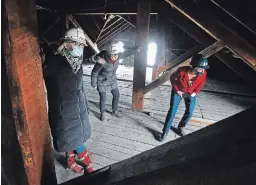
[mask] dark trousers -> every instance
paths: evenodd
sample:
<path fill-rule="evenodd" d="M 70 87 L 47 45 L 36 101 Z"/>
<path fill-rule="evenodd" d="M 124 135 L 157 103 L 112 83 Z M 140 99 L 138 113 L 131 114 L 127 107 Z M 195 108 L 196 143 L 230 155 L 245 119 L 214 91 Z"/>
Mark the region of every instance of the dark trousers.
<path fill-rule="evenodd" d="M 172 90 L 170 106 L 170 108 L 166 117 L 165 126 L 164 124 L 163 132 L 168 133 L 171 127 L 176 113 L 178 109 L 179 104 L 182 98 L 173 90 Z M 179 127 L 185 127 L 187 123 L 188 123 L 192 116 L 195 108 L 196 102 L 196 97 L 186 96 L 184 96 L 185 105 L 186 109 L 184 114 L 178 126 Z"/>
<path fill-rule="evenodd" d="M 118 108 L 118 104 L 120 95 L 119 90 L 120 89 L 116 88 L 112 90 L 111 89 L 112 96 L 113 94 L 112 105 L 112 111 L 115 112 Z M 105 107 L 106 101 L 106 92 L 101 92 L 99 91 L 100 98 L 100 102 L 99 104 L 100 108 L 100 112 L 104 112 L 106 111 Z"/>

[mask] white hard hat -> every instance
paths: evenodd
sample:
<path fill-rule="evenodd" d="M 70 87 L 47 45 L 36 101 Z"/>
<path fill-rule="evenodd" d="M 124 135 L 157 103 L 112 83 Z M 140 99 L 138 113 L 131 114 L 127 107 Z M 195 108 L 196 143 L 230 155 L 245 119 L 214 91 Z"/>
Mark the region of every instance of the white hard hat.
<path fill-rule="evenodd" d="M 114 55 L 124 51 L 124 44 L 121 42 L 113 41 L 115 42 L 113 42 L 109 45 L 108 49 L 107 49 L 109 54 Z"/>
<path fill-rule="evenodd" d="M 72 28 L 68 30 L 67 30 L 63 38 L 61 39 L 65 40 L 69 40 L 77 42 L 85 45 L 86 46 L 87 46 L 86 42 L 85 35 L 82 29 L 78 28 Z"/>

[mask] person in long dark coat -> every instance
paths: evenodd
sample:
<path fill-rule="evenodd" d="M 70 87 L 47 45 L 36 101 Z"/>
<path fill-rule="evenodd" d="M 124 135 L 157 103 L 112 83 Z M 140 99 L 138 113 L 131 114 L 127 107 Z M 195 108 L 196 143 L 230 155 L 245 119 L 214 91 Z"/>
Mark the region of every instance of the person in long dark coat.
<path fill-rule="evenodd" d="M 85 147 L 85 142 L 91 137 L 91 128 L 88 113 L 88 106 L 82 79 L 83 75 L 82 66 L 84 46 L 86 46 L 85 35 L 81 29 L 73 28 L 67 31 L 55 55 L 47 55 L 44 63 L 45 67 L 43 69 L 48 98 L 48 105 L 49 109 L 48 112 L 51 131 L 52 134 L 54 147 L 57 152 L 66 152 L 67 164 L 70 169 L 78 173 L 84 173 L 84 168 L 75 162 L 75 156 L 77 155 L 89 173 L 93 171 L 93 169 L 89 153 Z"/>
<path fill-rule="evenodd" d="M 101 116 L 100 118 L 103 122 L 105 118 L 105 114 L 106 108 L 105 110 L 106 98 L 106 91 L 110 90 L 113 96 L 112 105 L 112 115 L 120 118 L 121 116 L 117 109 L 118 109 L 118 104 L 120 95 L 117 82 L 116 75 L 117 67 L 118 69 L 120 59 L 126 58 L 127 57 L 140 51 L 140 47 L 135 47 L 131 49 L 124 51 L 122 42 L 113 41 L 106 50 L 103 50 L 98 54 L 94 57 L 96 64 L 95 64 L 91 74 L 91 84 L 93 88 L 98 90 L 100 98 L 100 108 Z"/>

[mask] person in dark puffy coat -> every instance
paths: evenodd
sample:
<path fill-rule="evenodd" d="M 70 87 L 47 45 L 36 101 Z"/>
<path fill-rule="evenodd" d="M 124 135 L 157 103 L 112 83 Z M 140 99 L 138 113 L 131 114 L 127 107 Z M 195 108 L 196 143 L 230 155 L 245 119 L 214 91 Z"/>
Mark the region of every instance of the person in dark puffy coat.
<path fill-rule="evenodd" d="M 204 85 L 206 81 L 207 71 L 206 71 L 209 67 L 207 59 L 201 54 L 197 54 L 192 57 L 190 62 L 190 66 L 179 67 L 175 73 L 171 75 L 170 80 L 172 84 L 172 92 L 171 97 L 170 108 L 166 117 L 165 125 L 164 126 L 163 131 L 160 137 L 160 141 L 163 141 L 166 137 L 171 127 L 180 102 L 183 97 L 186 109 L 184 114 L 178 126 L 178 131 L 177 129 L 179 135 L 184 136 L 185 134 L 184 128 L 189 121 L 193 114 L 195 108 L 197 95 L 200 91 Z"/>
<path fill-rule="evenodd" d="M 84 168 L 75 162 L 75 156 L 77 155 L 89 173 L 93 171 L 93 169 L 89 153 L 85 147 L 85 142 L 91 137 L 91 128 L 88 113 L 88 106 L 82 79 L 83 75 L 83 71 L 81 66 L 83 59 L 84 46 L 86 46 L 85 35 L 81 29 L 73 28 L 68 30 L 62 40 L 62 44 L 58 48 L 56 55 L 46 55 L 45 65 L 43 69 L 48 98 L 48 105 L 49 109 L 48 112 L 51 131 L 54 147 L 57 152 L 66 152 L 67 162 L 68 167 L 75 172 L 80 173 L 84 173 Z"/>
<path fill-rule="evenodd" d="M 113 96 L 112 105 L 112 115 L 120 118 L 121 116 L 117 109 L 118 109 L 118 104 L 120 95 L 117 82 L 116 76 L 116 72 L 119 65 L 119 60 L 127 57 L 140 51 L 140 47 L 135 47 L 129 50 L 124 51 L 122 42 L 117 42 L 115 41 L 111 43 L 107 49 L 102 51 L 94 57 L 96 64 L 95 64 L 91 74 L 91 84 L 93 88 L 98 90 L 100 98 L 100 110 L 101 114 L 100 118 L 103 122 L 105 119 L 105 114 L 106 108 L 105 110 L 106 98 L 106 90 L 110 90 Z"/>

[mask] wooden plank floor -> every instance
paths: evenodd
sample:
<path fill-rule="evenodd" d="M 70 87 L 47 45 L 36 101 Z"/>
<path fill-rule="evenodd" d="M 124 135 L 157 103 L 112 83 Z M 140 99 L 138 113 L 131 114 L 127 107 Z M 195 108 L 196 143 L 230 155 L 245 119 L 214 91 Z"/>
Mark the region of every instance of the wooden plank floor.
<path fill-rule="evenodd" d="M 169 103 L 171 88 L 171 86 L 167 84 L 156 89 L 147 94 L 145 98 L 145 108 L 144 112 L 134 112 L 130 110 L 131 104 L 132 86 L 132 82 L 126 81 L 119 81 L 120 96 L 120 109 L 123 114 L 123 118 L 116 118 L 107 113 L 107 117 L 106 121 L 102 122 L 99 119 L 100 112 L 98 106 L 99 96 L 97 91 L 91 88 L 89 76 L 84 76 L 84 84 L 86 88 L 86 94 L 89 101 L 90 111 L 90 119 L 92 127 L 92 135 L 86 144 L 87 147 L 91 153 L 93 163 L 95 170 L 112 164 L 153 148 L 166 142 L 167 142 L 180 137 L 171 131 L 165 142 L 161 143 L 154 138 L 161 132 L 165 118 L 165 116 L 169 108 Z M 255 98 L 249 98 L 248 101 L 237 99 L 237 96 L 206 92 L 202 92 L 198 97 L 195 113 L 186 129 L 187 134 L 207 126 L 217 121 L 221 120 L 248 108 L 255 105 Z M 63 153 L 55 153 L 55 162 L 58 184 L 74 178 L 78 176 L 69 170 L 65 170 L 65 161 Z M 184 102 L 181 102 L 179 109 L 175 118 L 174 125 L 176 128 L 185 108 Z M 130 77 L 131 70 L 123 68 L 118 73 L 119 76 L 125 76 L 125 79 Z M 112 95 L 107 92 L 107 109 L 111 112 L 111 105 Z M 90 72 L 84 71 L 85 75 Z"/>

